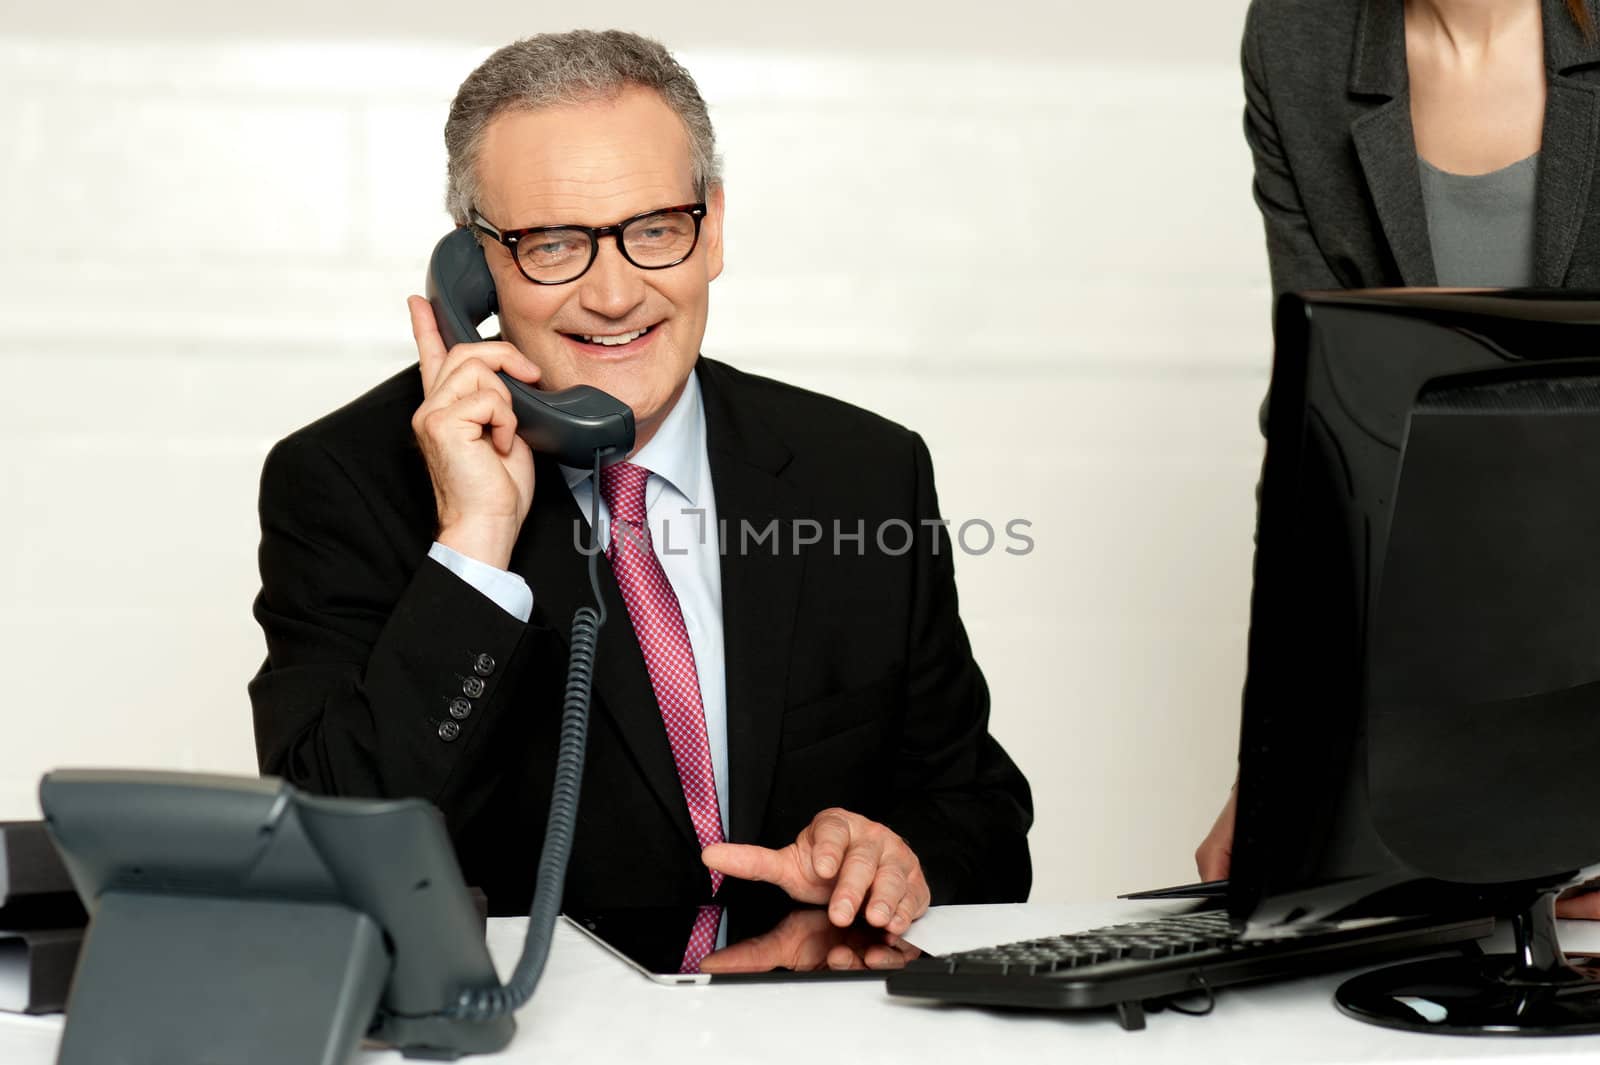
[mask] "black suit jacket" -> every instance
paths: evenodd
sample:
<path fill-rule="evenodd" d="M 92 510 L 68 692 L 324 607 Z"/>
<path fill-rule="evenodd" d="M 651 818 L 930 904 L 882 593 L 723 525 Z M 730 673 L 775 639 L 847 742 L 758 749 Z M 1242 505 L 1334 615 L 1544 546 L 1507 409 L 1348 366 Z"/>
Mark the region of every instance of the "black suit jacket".
<path fill-rule="evenodd" d="M 1411 121 L 1402 0 L 1253 0 L 1247 16 L 1242 59 L 1246 96 L 1245 131 L 1255 162 L 1254 195 L 1264 219 L 1274 292 L 1436 284 Z M 1600 43 L 1586 41 L 1561 0 L 1542 0 L 1548 92 L 1537 187 L 1535 284 L 1542 287 L 1600 288 L 1600 184 L 1592 180 L 1600 155 Z"/>
<path fill-rule="evenodd" d="M 951 546 L 938 518 L 929 454 L 917 434 L 846 404 L 700 359 L 708 451 L 719 518 L 726 522 L 722 575 L 730 776 L 729 840 L 781 847 L 825 807 L 840 806 L 889 824 L 917 850 L 937 903 L 1023 900 L 1028 892 L 1031 797 L 1023 776 L 987 731 L 989 697 L 957 613 Z M 426 555 L 436 531 L 435 499 L 408 421 L 423 397 L 414 367 L 276 445 L 264 466 L 260 499 L 262 588 L 254 611 L 267 640 L 267 659 L 250 688 L 261 769 L 319 793 L 424 797 L 442 808 L 468 882 L 483 886 L 495 913 L 527 912 L 545 822 L 572 615 L 592 599 L 582 545 L 588 529 L 555 463 L 538 456 L 535 498 L 510 562 L 535 592 L 534 614 L 524 626 Z M 609 616 L 599 642 L 587 764 L 566 898 L 576 908 L 708 901 L 709 887 L 658 709 L 625 607 L 602 556 L 601 575 Z M 484 655 L 494 664 L 456 739 L 446 741 L 439 730 Z M 904 536 L 891 524 L 881 551 L 873 532 L 884 522 L 905 522 L 917 531 L 914 549 L 895 555 Z M 832 540 L 836 521 L 848 536 L 864 523 L 865 543 Z M 816 533 L 802 519 L 822 523 L 822 543 L 798 546 Z"/>

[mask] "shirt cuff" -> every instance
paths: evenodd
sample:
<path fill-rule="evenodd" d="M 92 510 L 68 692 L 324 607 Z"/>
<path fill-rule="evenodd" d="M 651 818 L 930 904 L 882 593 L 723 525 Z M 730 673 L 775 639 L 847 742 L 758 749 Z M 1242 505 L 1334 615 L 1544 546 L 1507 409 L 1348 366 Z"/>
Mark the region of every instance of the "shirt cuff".
<path fill-rule="evenodd" d="M 429 549 L 429 557 L 438 562 L 519 621 L 526 623 L 531 615 L 533 603 L 533 593 L 521 575 L 497 568 L 464 555 L 436 541 Z"/>

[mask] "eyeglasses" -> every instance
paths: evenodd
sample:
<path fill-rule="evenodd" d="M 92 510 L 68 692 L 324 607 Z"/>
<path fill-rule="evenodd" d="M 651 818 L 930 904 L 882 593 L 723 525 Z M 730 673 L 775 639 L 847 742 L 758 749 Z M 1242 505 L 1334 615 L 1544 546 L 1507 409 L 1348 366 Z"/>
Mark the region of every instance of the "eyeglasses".
<path fill-rule="evenodd" d="M 639 269 L 656 270 L 677 266 L 691 256 L 697 244 L 707 204 L 700 202 L 645 212 L 610 226 L 594 227 L 575 225 L 531 227 L 501 231 L 472 209 L 470 216 L 472 227 L 507 247 L 525 278 L 538 285 L 566 284 L 581 277 L 596 260 L 600 239 L 611 235 L 624 258 Z"/>

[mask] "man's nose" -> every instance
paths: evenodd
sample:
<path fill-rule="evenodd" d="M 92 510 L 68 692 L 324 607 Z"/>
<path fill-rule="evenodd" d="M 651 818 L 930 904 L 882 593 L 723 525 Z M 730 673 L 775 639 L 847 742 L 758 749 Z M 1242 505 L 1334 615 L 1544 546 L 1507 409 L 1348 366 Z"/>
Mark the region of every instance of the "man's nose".
<path fill-rule="evenodd" d="M 605 238 L 600 243 L 595 262 L 581 280 L 580 304 L 588 311 L 612 319 L 623 318 L 644 300 L 645 284 L 640 270 L 625 259 L 613 238 Z"/>

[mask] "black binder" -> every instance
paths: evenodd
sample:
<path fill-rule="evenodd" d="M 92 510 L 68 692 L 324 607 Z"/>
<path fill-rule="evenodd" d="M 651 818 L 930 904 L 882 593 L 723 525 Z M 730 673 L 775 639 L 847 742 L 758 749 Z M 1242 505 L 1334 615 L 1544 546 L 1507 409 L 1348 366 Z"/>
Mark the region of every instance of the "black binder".
<path fill-rule="evenodd" d="M 34 1013 L 60 1012 L 64 1007 L 83 940 L 87 917 L 66 870 L 41 821 L 0 823 L 0 1011 Z"/>
<path fill-rule="evenodd" d="M 75 894 L 70 878 L 41 820 L 21 822 L 0 822 L 0 925 L 4 924 L 12 901 L 47 895 Z"/>
<path fill-rule="evenodd" d="M 64 1009 L 84 936 L 84 928 L 79 927 L 14 931 L 0 930 L 0 1011 L 40 1014 L 60 1012 Z"/>

